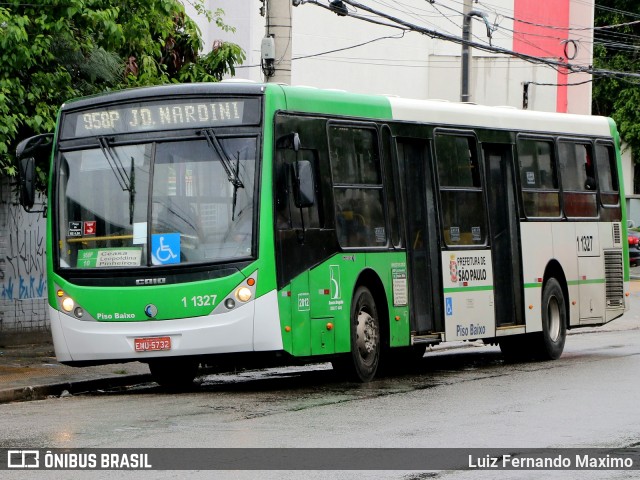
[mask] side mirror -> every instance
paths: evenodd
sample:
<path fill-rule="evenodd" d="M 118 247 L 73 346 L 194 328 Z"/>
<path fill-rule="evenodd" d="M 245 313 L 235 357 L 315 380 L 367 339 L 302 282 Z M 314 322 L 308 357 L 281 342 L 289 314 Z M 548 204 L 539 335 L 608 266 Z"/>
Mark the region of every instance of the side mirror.
<path fill-rule="evenodd" d="M 20 203 L 26 211 L 30 211 L 34 205 L 35 197 L 35 159 L 31 157 L 20 159 L 19 171 L 20 170 L 19 176 L 20 184 Z"/>
<path fill-rule="evenodd" d="M 310 161 L 304 160 L 293 162 L 294 182 L 294 194 L 295 204 L 297 208 L 304 208 L 314 206 L 315 189 L 315 185 L 312 165 Z"/>
<path fill-rule="evenodd" d="M 35 181 L 36 179 L 36 162 L 47 163 L 50 157 L 53 138 L 53 134 L 42 134 L 31 137 L 20 142 L 16 149 L 16 155 L 19 165 L 20 203 L 26 211 L 31 211 L 34 204 L 36 187 Z"/>

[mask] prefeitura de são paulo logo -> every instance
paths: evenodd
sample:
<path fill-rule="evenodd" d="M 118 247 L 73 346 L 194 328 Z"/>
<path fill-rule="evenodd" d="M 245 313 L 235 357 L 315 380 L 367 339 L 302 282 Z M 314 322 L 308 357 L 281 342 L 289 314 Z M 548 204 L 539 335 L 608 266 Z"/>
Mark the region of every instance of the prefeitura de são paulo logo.
<path fill-rule="evenodd" d="M 458 279 L 458 273 L 456 257 L 454 254 L 450 255 L 450 276 L 451 282 L 456 283 L 457 283 Z"/>

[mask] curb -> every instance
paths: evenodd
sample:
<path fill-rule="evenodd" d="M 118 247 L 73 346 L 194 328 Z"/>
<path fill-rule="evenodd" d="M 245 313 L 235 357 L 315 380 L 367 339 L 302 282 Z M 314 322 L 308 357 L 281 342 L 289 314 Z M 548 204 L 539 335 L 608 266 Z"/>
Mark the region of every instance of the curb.
<path fill-rule="evenodd" d="M 133 375 L 125 375 L 118 377 L 73 381 L 69 381 L 51 384 L 10 388 L 0 390 L 0 404 L 5 403 L 22 401 L 41 400 L 51 396 L 60 397 L 65 390 L 71 394 L 77 394 L 95 390 L 122 387 L 134 384 L 152 382 L 153 380 L 151 374 L 135 374 Z"/>

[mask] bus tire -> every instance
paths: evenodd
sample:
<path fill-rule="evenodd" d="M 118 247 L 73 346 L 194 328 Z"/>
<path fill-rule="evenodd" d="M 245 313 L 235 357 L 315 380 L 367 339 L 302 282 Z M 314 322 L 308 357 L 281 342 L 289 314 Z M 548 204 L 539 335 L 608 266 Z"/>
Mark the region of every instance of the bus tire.
<path fill-rule="evenodd" d="M 539 333 L 536 346 L 535 355 L 539 360 L 554 360 L 560 357 L 563 351 L 566 338 L 567 319 L 566 304 L 563 291 L 558 281 L 554 278 L 550 278 L 545 284 L 542 295 L 542 332 Z"/>
<path fill-rule="evenodd" d="M 149 368 L 154 381 L 162 387 L 170 389 L 183 389 L 191 387 L 199 369 L 199 362 L 193 359 L 176 357 L 168 357 L 149 361 Z"/>
<path fill-rule="evenodd" d="M 360 285 L 355 292 L 352 303 L 350 321 L 351 353 L 334 363 L 334 368 L 341 373 L 345 374 L 349 379 L 364 383 L 373 380 L 378 368 L 381 348 L 381 336 L 378 311 L 375 301 L 369 289 Z"/>

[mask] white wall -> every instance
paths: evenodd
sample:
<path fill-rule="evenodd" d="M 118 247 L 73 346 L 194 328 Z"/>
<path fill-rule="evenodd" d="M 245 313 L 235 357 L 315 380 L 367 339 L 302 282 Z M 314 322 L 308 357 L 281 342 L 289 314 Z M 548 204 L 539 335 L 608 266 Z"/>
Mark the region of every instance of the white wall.
<path fill-rule="evenodd" d="M 568 108 L 570 112 L 581 114 L 591 114 L 592 83 L 588 82 L 581 85 L 572 86 L 568 88 Z M 593 64 L 593 30 L 581 31 L 571 31 L 570 38 L 576 42 L 577 48 L 574 59 L 569 61 L 577 64 L 588 65 Z M 595 5 L 593 2 L 584 2 L 573 0 L 570 6 L 570 16 L 569 20 L 570 26 L 579 28 L 590 25 L 593 26 L 594 11 Z M 578 73 L 569 75 L 569 83 L 579 83 L 590 80 L 590 75 L 581 73 Z"/>
<path fill-rule="evenodd" d="M 292 8 L 293 42 L 292 84 L 341 89 L 364 93 L 382 93 L 413 98 L 437 98 L 457 101 L 460 97 L 460 68 L 461 46 L 448 41 L 438 40 L 413 32 L 405 33 L 404 38 L 379 40 L 357 47 L 353 46 L 386 36 L 402 36 L 398 30 L 347 17 L 340 17 L 332 12 L 310 4 Z M 533 64 L 503 55 L 483 52 L 474 49 L 470 84 L 473 102 L 490 105 L 508 105 L 522 109 L 524 82 L 557 83 L 557 73 L 551 68 Z M 226 11 L 225 22 L 238 28 L 236 34 L 226 34 L 212 25 L 201 24 L 208 46 L 216 39 L 228 40 L 239 44 L 247 53 L 246 68 L 239 68 L 235 77 L 264 81 L 260 68 L 260 42 L 265 33 L 265 18 L 258 13 L 262 3 L 258 0 L 208 0 L 209 9 L 220 8 Z M 404 0 L 400 2 L 366 2 L 370 6 L 439 32 L 461 37 L 462 1 L 429 3 L 423 0 Z M 485 12 L 491 24 L 497 23 L 501 28 L 492 34 L 491 45 L 508 49 L 513 49 L 512 21 L 514 0 L 489 0 L 471 5 L 475 9 Z M 529 85 L 529 109 L 556 111 L 556 88 L 551 86 Z M 590 113 L 591 85 L 569 88 L 569 113 Z M 583 27 L 592 25 L 593 1 L 572 0 L 570 12 L 570 25 Z M 590 41 L 591 32 L 573 38 L 581 41 L 575 61 L 590 63 L 591 50 L 585 47 Z M 487 34 L 484 22 L 477 18 L 472 18 L 472 40 L 486 43 Z M 570 75 L 570 82 L 583 81 L 586 76 Z M 317 56 L 308 56 L 344 48 L 349 49 Z M 271 2 L 290 0 L 267 0 Z"/>

